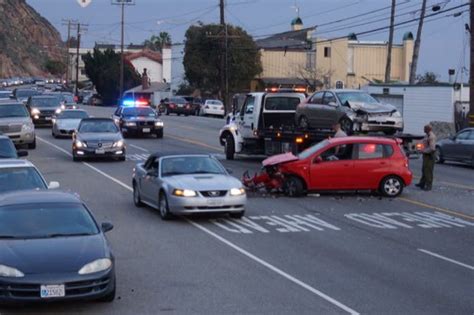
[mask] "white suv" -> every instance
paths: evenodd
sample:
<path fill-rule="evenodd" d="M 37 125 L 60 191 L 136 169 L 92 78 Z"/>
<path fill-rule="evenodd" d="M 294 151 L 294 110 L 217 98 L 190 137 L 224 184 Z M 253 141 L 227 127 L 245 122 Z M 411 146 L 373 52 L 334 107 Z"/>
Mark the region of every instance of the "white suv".
<path fill-rule="evenodd" d="M 9 136 L 15 145 L 27 145 L 29 149 L 36 149 L 36 143 L 35 128 L 28 111 L 24 105 L 15 101 L 9 100 L 0 100 L 0 133 Z"/>

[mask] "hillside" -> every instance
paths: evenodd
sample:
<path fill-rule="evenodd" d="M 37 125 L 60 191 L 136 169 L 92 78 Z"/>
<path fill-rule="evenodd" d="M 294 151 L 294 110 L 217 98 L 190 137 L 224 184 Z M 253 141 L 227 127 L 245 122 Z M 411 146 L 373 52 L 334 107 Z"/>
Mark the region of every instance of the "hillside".
<path fill-rule="evenodd" d="M 59 33 L 47 20 L 40 15 L 29 5 L 23 0 L 0 0 L 0 77 L 45 75 L 44 65 L 47 60 L 54 60 L 63 61 L 67 55 Z"/>

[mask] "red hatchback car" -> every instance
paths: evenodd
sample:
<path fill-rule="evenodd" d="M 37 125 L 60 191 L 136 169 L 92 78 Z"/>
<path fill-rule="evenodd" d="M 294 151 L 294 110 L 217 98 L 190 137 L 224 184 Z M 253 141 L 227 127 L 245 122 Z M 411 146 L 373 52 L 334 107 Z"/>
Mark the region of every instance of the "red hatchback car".
<path fill-rule="evenodd" d="M 308 191 L 343 190 L 367 190 L 378 191 L 387 197 L 395 197 L 401 194 L 404 187 L 410 185 L 412 181 L 412 173 L 409 168 L 408 160 L 401 146 L 401 140 L 391 138 L 373 137 L 345 137 L 325 140 L 309 148 L 298 155 L 286 154 L 272 157 L 263 162 L 278 165 L 279 170 L 285 177 L 284 190 L 290 196 L 299 196 Z"/>

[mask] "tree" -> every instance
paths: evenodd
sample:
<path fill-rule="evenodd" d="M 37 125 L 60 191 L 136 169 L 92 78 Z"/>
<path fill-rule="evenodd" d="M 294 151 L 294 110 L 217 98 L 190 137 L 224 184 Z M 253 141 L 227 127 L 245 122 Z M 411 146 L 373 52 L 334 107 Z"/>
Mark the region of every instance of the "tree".
<path fill-rule="evenodd" d="M 418 75 L 416 78 L 416 84 L 420 85 L 425 84 L 434 84 L 439 83 L 438 78 L 439 76 L 433 72 L 424 72 L 426 73 L 422 75 Z"/>
<path fill-rule="evenodd" d="M 390 25 L 389 36 L 388 46 L 387 53 L 387 57 L 385 75 L 385 83 L 390 83 L 391 71 L 392 49 L 393 44 L 394 26 L 394 22 L 396 6 L 396 0 L 392 0 L 391 9 Z"/>
<path fill-rule="evenodd" d="M 318 68 L 305 67 L 301 66 L 297 68 L 297 72 L 298 78 L 303 79 L 310 89 L 310 90 L 314 91 L 324 86 L 329 87 L 330 83 L 330 78 L 334 72 L 333 70 L 322 70 Z"/>
<path fill-rule="evenodd" d="M 69 40 L 69 48 L 77 48 L 78 42 L 77 38 L 73 36 L 71 36 Z"/>
<path fill-rule="evenodd" d="M 90 52 L 83 56 L 82 58 L 85 64 L 85 70 L 88 77 L 95 86 L 97 91 L 102 97 L 104 104 L 110 105 L 115 104 L 118 98 L 120 98 L 119 84 L 120 76 L 120 54 L 116 53 L 112 50 L 108 49 L 103 52 L 95 48 L 92 54 Z M 124 89 L 126 90 L 141 84 L 141 75 L 136 71 L 131 63 L 125 59 L 124 66 Z"/>
<path fill-rule="evenodd" d="M 193 25 L 187 29 L 185 36 L 184 58 L 183 63 L 185 71 L 185 77 L 191 86 L 201 89 L 203 93 L 208 95 L 217 94 L 224 98 L 224 91 L 220 91 L 221 82 L 219 81 L 224 70 L 221 65 L 222 58 L 225 58 L 222 47 L 223 37 L 222 26 L 217 24 L 211 24 L 205 25 L 201 23 L 198 25 Z M 256 76 L 262 72 L 262 68 L 259 51 L 252 37 L 241 28 L 228 25 L 228 75 L 229 91 L 234 92 L 249 88 L 250 83 Z"/>
<path fill-rule="evenodd" d="M 65 73 L 66 67 L 66 66 L 63 62 L 49 59 L 45 62 L 44 67 L 47 71 L 53 75 L 60 76 L 61 76 Z"/>
<path fill-rule="evenodd" d="M 147 48 L 154 51 L 161 51 L 164 46 L 171 45 L 171 37 L 169 33 L 165 32 L 160 32 L 159 35 L 160 36 L 152 35 L 150 39 L 143 41 L 143 45 Z"/>

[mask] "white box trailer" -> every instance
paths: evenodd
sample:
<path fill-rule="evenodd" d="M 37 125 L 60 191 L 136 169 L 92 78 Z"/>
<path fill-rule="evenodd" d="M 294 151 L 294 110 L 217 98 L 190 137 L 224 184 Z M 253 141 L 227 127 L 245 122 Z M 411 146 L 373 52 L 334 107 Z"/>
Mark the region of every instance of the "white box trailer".
<path fill-rule="evenodd" d="M 458 85 L 440 83 L 435 85 L 415 85 L 393 84 L 372 84 L 361 88 L 384 103 L 387 103 L 397 107 L 402 114 L 404 119 L 404 133 L 415 134 L 423 133 L 423 126 L 433 121 L 438 121 L 450 123 L 455 123 L 455 103 L 460 103 L 469 102 L 469 86 L 461 87 Z"/>

